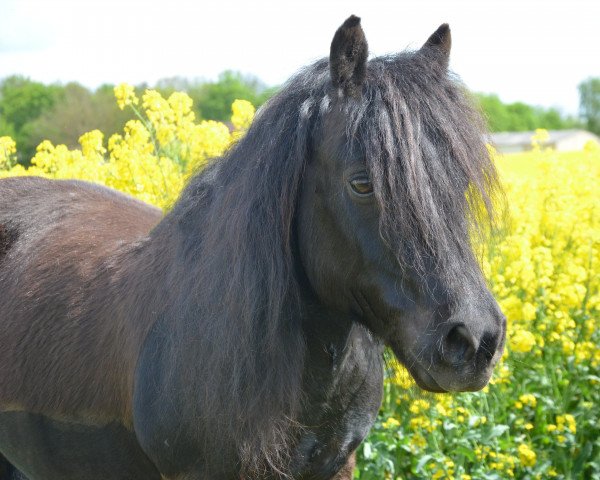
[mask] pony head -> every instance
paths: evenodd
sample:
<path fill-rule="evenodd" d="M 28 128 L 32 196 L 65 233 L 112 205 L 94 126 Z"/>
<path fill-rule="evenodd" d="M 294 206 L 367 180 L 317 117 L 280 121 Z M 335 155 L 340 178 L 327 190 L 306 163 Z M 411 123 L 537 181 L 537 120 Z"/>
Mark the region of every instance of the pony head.
<path fill-rule="evenodd" d="M 309 284 L 321 301 L 337 311 L 352 314 L 391 348 L 422 388 L 434 391 L 478 390 L 485 386 L 504 347 L 505 319 L 484 280 L 472 246 L 492 218 L 498 186 L 496 171 L 485 146 L 483 124 L 466 91 L 448 71 L 451 37 L 448 25 L 441 25 L 417 51 L 367 60 L 367 42 L 358 18 L 351 15 L 335 33 L 328 62 L 316 66 L 316 77 L 322 76 L 321 99 L 308 98 L 302 107 L 306 116 L 313 109 L 319 128 L 314 129 L 310 153 L 304 172 L 298 211 L 297 235 L 302 265 Z"/>

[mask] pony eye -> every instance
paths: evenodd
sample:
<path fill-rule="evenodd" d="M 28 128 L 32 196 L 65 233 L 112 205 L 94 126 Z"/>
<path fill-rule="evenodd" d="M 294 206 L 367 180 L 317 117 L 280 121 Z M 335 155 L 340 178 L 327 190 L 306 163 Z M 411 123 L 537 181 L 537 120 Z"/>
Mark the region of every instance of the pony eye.
<path fill-rule="evenodd" d="M 371 182 L 368 177 L 364 176 L 360 176 L 354 178 L 350 180 L 350 185 L 354 193 L 360 196 L 369 196 L 373 194 L 373 187 Z"/>

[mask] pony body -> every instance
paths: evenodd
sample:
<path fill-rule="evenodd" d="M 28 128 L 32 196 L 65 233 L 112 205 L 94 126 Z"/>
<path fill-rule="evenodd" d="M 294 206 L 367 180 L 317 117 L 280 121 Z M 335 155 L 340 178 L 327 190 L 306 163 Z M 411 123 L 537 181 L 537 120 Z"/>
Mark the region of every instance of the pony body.
<path fill-rule="evenodd" d="M 2 307 L 17 312 L 7 319 L 9 335 L 2 335 L 3 382 L 1 386 L 0 451 L 30 478 L 51 479 L 88 478 L 93 479 L 174 478 L 191 469 L 190 478 L 238 478 L 242 463 L 235 441 L 218 441 L 201 453 L 196 444 L 197 424 L 190 419 L 202 418 L 201 405 L 194 405 L 194 417 L 185 401 L 189 389 L 171 369 L 179 367 L 161 357 L 170 351 L 168 325 L 159 318 L 172 293 L 162 290 L 167 278 L 178 274 L 165 266 L 172 260 L 163 256 L 146 232 L 160 221 L 160 211 L 108 189 L 79 181 L 52 181 L 32 177 L 0 181 L 0 194 L 11 201 L 15 211 L 28 212 L 21 218 L 3 216 L 2 221 L 20 233 L 2 262 L 4 276 L 31 274 L 29 296 L 20 296 L 18 282 L 4 282 L 15 287 L 4 292 Z M 344 465 L 373 422 L 381 399 L 381 345 L 363 327 L 343 319 L 319 318 L 322 313 L 314 309 L 303 325 L 311 368 L 304 372 L 302 397 L 305 403 L 287 434 L 296 436 L 296 453 L 285 460 L 297 478 L 332 478 Z M 149 278 L 159 280 L 151 300 L 141 304 L 135 290 Z M 46 243 L 32 243 L 30 251 L 24 250 L 23 239 L 47 222 Z M 31 321 L 37 319 L 52 320 L 52 330 Z M 53 265 L 41 270 L 42 260 L 51 254 Z M 15 363 L 17 352 L 26 352 L 26 362 Z M 69 339 L 57 353 L 56 340 Z M 74 253 L 86 258 L 86 263 L 74 262 Z M 138 357 L 123 355 L 137 349 Z M 77 285 L 80 296 L 69 294 Z M 138 338 L 138 344 L 126 343 Z"/>

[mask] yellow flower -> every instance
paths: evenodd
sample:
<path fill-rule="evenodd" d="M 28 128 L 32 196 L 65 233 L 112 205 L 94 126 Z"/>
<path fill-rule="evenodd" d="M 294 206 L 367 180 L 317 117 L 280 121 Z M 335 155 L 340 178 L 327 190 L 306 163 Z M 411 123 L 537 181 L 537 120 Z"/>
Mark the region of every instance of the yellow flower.
<path fill-rule="evenodd" d="M 436 405 L 436 409 L 440 415 L 444 416 L 448 416 L 450 415 L 450 411 L 447 409 L 445 405 L 441 403 L 437 403 Z"/>
<path fill-rule="evenodd" d="M 10 137 L 6 136 L 2 136 L 0 139 L 0 169 L 9 169 L 16 163 L 16 159 L 13 157 L 16 153 L 16 144 L 14 140 Z"/>
<path fill-rule="evenodd" d="M 245 100 L 240 100 L 236 99 L 232 105 L 232 112 L 231 121 L 235 129 L 240 131 L 245 130 L 249 127 L 251 123 L 254 116 L 255 110 L 254 106 L 249 102 Z"/>
<path fill-rule="evenodd" d="M 427 401 L 422 399 L 417 399 L 412 402 L 412 403 L 409 408 L 409 411 L 414 414 L 418 414 L 425 411 L 429 409 L 430 405 L 431 404 Z"/>
<path fill-rule="evenodd" d="M 556 418 L 556 426 L 558 431 L 563 431 L 567 430 L 572 433 L 575 434 L 577 430 L 576 427 L 576 422 L 574 416 L 570 414 L 566 414 L 562 415 L 558 415 Z"/>
<path fill-rule="evenodd" d="M 562 352 L 566 355 L 570 355 L 574 353 L 575 348 L 575 344 L 571 339 L 567 338 L 562 338 Z"/>
<path fill-rule="evenodd" d="M 396 419 L 392 417 L 389 417 L 386 421 L 382 423 L 382 427 L 386 429 L 396 428 L 400 426 L 400 422 Z"/>
<path fill-rule="evenodd" d="M 522 307 L 522 316 L 523 320 L 527 321 L 534 320 L 536 317 L 536 308 L 533 304 L 529 302 L 525 302 Z"/>
<path fill-rule="evenodd" d="M 406 422 L 410 451 L 416 454 L 433 453 L 439 435 L 446 434 L 441 428 L 441 421 L 457 424 L 450 438 L 485 422 L 484 413 L 493 419 L 493 408 L 510 408 L 512 402 L 519 411 L 513 425 L 521 438 L 534 437 L 552 417 L 543 408 L 538 412 L 545 420 L 534 418 L 532 410 L 550 389 L 535 389 L 539 383 L 532 383 L 529 393 L 508 397 L 508 393 L 518 391 L 525 374 L 521 367 L 524 362 L 532 367 L 543 359 L 532 354 L 525 360 L 518 355 L 531 352 L 551 360 L 561 355 L 583 371 L 595 372 L 600 366 L 598 335 L 600 328 L 600 278 L 597 274 L 600 251 L 600 190 L 597 186 L 600 175 L 600 147 L 591 144 L 585 151 L 565 153 L 541 150 L 545 135 L 536 134 L 536 151 L 512 155 L 493 154 L 504 183 L 511 209 L 511 218 L 497 240 L 483 251 L 481 263 L 494 294 L 508 319 L 507 329 L 508 347 L 495 371 L 489 392 L 490 411 L 478 409 L 479 396 L 434 396 L 415 399 L 411 388 L 415 383 L 405 369 L 389 380 L 390 404 L 400 411 L 410 410 L 412 418 L 405 422 L 387 415 L 382 425 L 392 437 Z M 176 92 L 165 98 L 159 92 L 148 90 L 139 101 L 132 86 L 122 84 L 114 89 L 119 108 L 144 103 L 137 120 L 128 122 L 122 131 L 105 140 L 102 132 L 95 130 L 79 137 L 80 147 L 72 148 L 45 141 L 40 144 L 29 168 L 16 164 L 16 147 L 12 139 L 0 136 L 0 177 L 19 175 L 40 175 L 50 178 L 80 178 L 113 187 L 162 208 L 172 205 L 190 175 L 206 166 L 210 159 L 221 156 L 248 128 L 255 110 L 248 102 L 236 101 L 232 106 L 232 124 L 235 130 L 220 122 L 195 120 L 192 99 L 184 93 Z M 474 448 L 476 462 L 498 478 L 514 477 L 517 466 L 547 465 L 555 450 L 564 450 L 576 443 L 577 421 L 571 413 L 554 416 L 554 424 L 547 425 L 545 434 L 551 439 L 537 455 L 531 444 L 519 444 L 520 437 L 515 446 L 507 446 L 515 456 L 503 453 L 496 442 Z M 430 476 L 469 479 L 467 465 L 455 466 L 441 455 L 427 465 Z M 594 417 L 596 405 L 583 394 L 571 411 Z M 592 391 L 599 383 L 594 376 L 587 381 Z M 564 374 L 561 382 L 584 381 Z M 559 474 L 549 468 L 547 477 Z"/>
<path fill-rule="evenodd" d="M 133 86 L 125 83 L 122 83 L 114 87 L 114 94 L 117 100 L 117 104 L 122 111 L 125 107 L 125 106 L 138 104 L 139 100 L 135 94 L 135 90 Z"/>
<path fill-rule="evenodd" d="M 84 134 L 79 138 L 79 142 L 82 148 L 82 152 L 85 157 L 91 158 L 95 158 L 102 161 L 104 153 L 106 153 L 106 150 L 103 145 L 103 141 L 104 137 L 103 133 L 98 130 L 94 130 Z"/>
<path fill-rule="evenodd" d="M 524 394 L 519 397 L 519 401 L 524 405 L 532 407 L 535 407 L 537 404 L 537 400 L 535 396 L 531 394 Z"/>
<path fill-rule="evenodd" d="M 406 368 L 401 365 L 394 369 L 394 376 L 392 377 L 392 381 L 394 384 L 402 389 L 406 389 L 414 385 L 414 381 L 412 377 Z"/>
<path fill-rule="evenodd" d="M 168 99 L 168 103 L 173 112 L 176 123 L 181 124 L 185 122 L 192 121 L 194 120 L 194 114 L 192 110 L 193 101 L 185 92 L 173 92 Z"/>
<path fill-rule="evenodd" d="M 535 345 L 535 337 L 531 332 L 521 329 L 514 333 L 510 340 L 510 346 L 512 351 L 520 353 L 525 353 L 530 351 Z"/>
<path fill-rule="evenodd" d="M 487 422 L 487 417 L 485 416 L 477 416 L 473 418 L 472 423 L 473 426 L 485 425 Z"/>
<path fill-rule="evenodd" d="M 142 97 L 142 105 L 149 119 L 154 123 L 154 121 L 162 118 L 166 120 L 174 120 L 174 115 L 172 109 L 167 100 L 163 98 L 161 94 L 157 91 L 152 89 L 144 90 Z"/>
<path fill-rule="evenodd" d="M 544 143 L 548 141 L 550 137 L 549 132 L 545 129 L 543 129 L 539 128 L 535 130 L 535 134 L 532 136 L 531 141 L 532 145 L 539 145 Z"/>
<path fill-rule="evenodd" d="M 411 449 L 415 454 L 418 449 L 423 449 L 427 444 L 427 442 L 425 438 L 422 434 L 418 433 L 417 433 L 411 437 Z"/>
<path fill-rule="evenodd" d="M 190 153 L 190 158 L 188 166 L 188 171 L 193 172 L 197 171 L 205 165 L 209 159 L 223 154 L 226 149 L 228 148 L 232 141 L 231 134 L 227 126 L 220 122 L 210 120 L 204 121 L 194 127 L 194 133 L 189 145 Z"/>
<path fill-rule="evenodd" d="M 175 139 L 175 127 L 172 125 L 160 125 L 156 127 L 156 137 L 158 141 L 161 146 L 165 146 L 171 142 Z"/>
<path fill-rule="evenodd" d="M 520 444 L 518 447 L 518 451 L 520 463 L 525 467 L 530 467 L 535 465 L 537 457 L 535 452 L 526 444 Z"/>

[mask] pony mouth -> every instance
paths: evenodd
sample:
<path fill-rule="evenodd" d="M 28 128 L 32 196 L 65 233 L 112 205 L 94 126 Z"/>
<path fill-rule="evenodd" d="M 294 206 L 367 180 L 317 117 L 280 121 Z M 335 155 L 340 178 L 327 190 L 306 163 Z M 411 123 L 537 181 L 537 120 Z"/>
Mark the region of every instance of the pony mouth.
<path fill-rule="evenodd" d="M 419 388 L 434 393 L 462 392 L 469 391 L 478 391 L 485 387 L 489 382 L 493 368 L 493 364 L 484 369 L 478 370 L 475 364 L 464 364 L 462 369 L 455 371 L 440 367 L 433 364 L 428 368 L 411 355 L 407 360 L 406 356 L 398 355 L 396 350 L 393 345 L 390 345 L 397 359 L 403 364 L 410 374 Z"/>
<path fill-rule="evenodd" d="M 419 365 L 415 365 L 414 367 L 408 369 L 411 375 L 419 387 L 424 390 L 435 393 L 447 393 L 448 390 L 439 385 L 439 384 L 431 374 L 424 368 Z"/>
<path fill-rule="evenodd" d="M 435 393 L 445 393 L 449 392 L 449 389 L 442 387 L 440 384 L 428 369 L 422 365 L 412 353 L 405 352 L 403 347 L 399 343 L 392 341 L 387 342 L 387 344 L 391 349 L 399 363 L 403 365 L 408 371 L 418 387 L 423 390 Z"/>
<path fill-rule="evenodd" d="M 435 372 L 439 374 L 436 378 L 427 368 L 415 363 L 413 367 L 408 369 L 411 375 L 419 387 L 424 390 L 436 393 L 461 392 L 473 392 L 478 391 L 487 386 L 491 377 L 492 367 L 479 372 L 472 370 L 454 373 L 448 372 Z"/>

